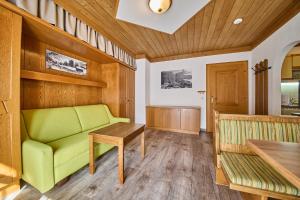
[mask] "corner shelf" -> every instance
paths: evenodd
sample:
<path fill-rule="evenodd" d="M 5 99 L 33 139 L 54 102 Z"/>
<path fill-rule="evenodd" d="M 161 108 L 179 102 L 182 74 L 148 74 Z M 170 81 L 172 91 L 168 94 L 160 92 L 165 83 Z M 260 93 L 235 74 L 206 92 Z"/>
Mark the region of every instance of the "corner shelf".
<path fill-rule="evenodd" d="M 79 85 L 84 86 L 96 87 L 103 88 L 107 87 L 107 85 L 105 82 L 101 81 L 95 82 L 97 81 L 91 81 L 78 78 L 69 77 L 60 75 L 56 75 L 47 73 L 38 72 L 26 70 L 21 70 L 21 78 L 23 79 L 27 79 L 40 81 L 53 82 L 67 84 Z"/>

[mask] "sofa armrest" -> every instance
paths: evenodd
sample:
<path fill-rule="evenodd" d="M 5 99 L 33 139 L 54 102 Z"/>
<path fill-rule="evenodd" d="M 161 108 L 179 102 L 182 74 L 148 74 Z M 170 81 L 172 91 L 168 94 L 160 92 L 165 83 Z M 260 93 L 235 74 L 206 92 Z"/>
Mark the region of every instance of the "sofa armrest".
<path fill-rule="evenodd" d="M 29 183 L 43 193 L 53 188 L 55 182 L 54 179 L 54 173 L 53 152 L 52 147 L 43 143 L 27 139 L 22 144 L 22 164 L 23 172 L 22 177 L 25 181 Z"/>
<path fill-rule="evenodd" d="M 128 118 L 121 118 L 113 117 L 111 120 L 112 123 L 124 122 L 125 123 L 130 123 L 130 119 Z"/>

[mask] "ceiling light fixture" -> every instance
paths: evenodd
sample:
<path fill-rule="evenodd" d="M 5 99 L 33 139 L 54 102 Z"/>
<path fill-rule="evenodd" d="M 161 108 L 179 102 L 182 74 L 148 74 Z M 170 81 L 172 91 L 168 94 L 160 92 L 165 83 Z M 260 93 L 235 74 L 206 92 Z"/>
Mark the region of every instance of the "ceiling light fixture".
<path fill-rule="evenodd" d="M 237 25 L 242 23 L 243 21 L 243 19 L 241 18 L 236 18 L 233 22 L 233 24 Z"/>
<path fill-rule="evenodd" d="M 150 8 L 154 13 L 161 14 L 167 11 L 170 7 L 172 3 L 172 0 L 149 0 L 149 6 Z"/>

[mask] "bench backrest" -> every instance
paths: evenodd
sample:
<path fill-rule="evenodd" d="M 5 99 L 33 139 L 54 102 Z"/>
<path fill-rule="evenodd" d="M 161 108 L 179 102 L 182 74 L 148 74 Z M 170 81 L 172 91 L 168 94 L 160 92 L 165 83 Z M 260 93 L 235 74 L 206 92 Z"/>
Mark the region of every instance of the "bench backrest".
<path fill-rule="evenodd" d="M 216 153 L 219 154 L 223 151 L 229 152 L 242 153 L 253 154 L 248 148 L 246 144 L 247 140 L 249 139 L 266 140 L 284 142 L 291 142 L 300 143 L 300 117 L 286 116 L 273 116 L 251 115 L 220 114 L 217 111 L 215 114 L 215 141 Z"/>

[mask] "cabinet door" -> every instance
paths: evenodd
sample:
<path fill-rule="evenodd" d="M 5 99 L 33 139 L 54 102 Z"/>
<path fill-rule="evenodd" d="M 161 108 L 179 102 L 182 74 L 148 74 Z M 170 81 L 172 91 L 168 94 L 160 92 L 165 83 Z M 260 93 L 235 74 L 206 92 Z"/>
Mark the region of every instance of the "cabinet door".
<path fill-rule="evenodd" d="M 164 110 L 162 114 L 163 118 L 162 117 L 163 122 L 163 126 L 162 128 L 170 129 L 174 129 L 179 130 L 180 128 L 180 118 L 181 116 L 180 109 L 174 108 L 166 108 L 162 109 Z"/>
<path fill-rule="evenodd" d="M 0 7 L 0 19 L 1 23 L 0 30 L 0 53 L 1 57 L 0 62 L 0 139 L 0 199 L 1 197 L 1 190 L 13 184 L 18 184 L 20 173 L 20 119 L 20 60 L 21 38 L 21 17 L 4 8 Z"/>
<path fill-rule="evenodd" d="M 291 56 L 293 57 L 293 65 L 292 63 L 293 67 L 300 67 L 300 55 L 295 55 Z"/>
<path fill-rule="evenodd" d="M 131 119 L 132 122 L 136 121 L 135 120 L 135 71 L 132 70 L 127 68 L 127 78 L 126 76 L 127 84 L 127 95 L 126 93 L 127 99 L 127 105 L 126 109 L 127 117 Z"/>
<path fill-rule="evenodd" d="M 127 71 L 128 69 L 124 66 L 120 65 L 119 68 L 119 76 L 120 80 L 119 84 L 120 84 L 119 88 L 120 96 L 119 95 L 120 100 L 119 117 L 123 117 L 127 118 L 128 117 L 127 112 L 127 83 Z"/>
<path fill-rule="evenodd" d="M 198 109 L 181 109 L 181 129 L 184 130 L 191 131 L 197 133 L 200 131 L 200 110 Z"/>
<path fill-rule="evenodd" d="M 281 78 L 284 79 L 291 79 L 292 77 L 292 56 L 286 56 L 286 57 L 283 64 L 281 72 Z"/>

